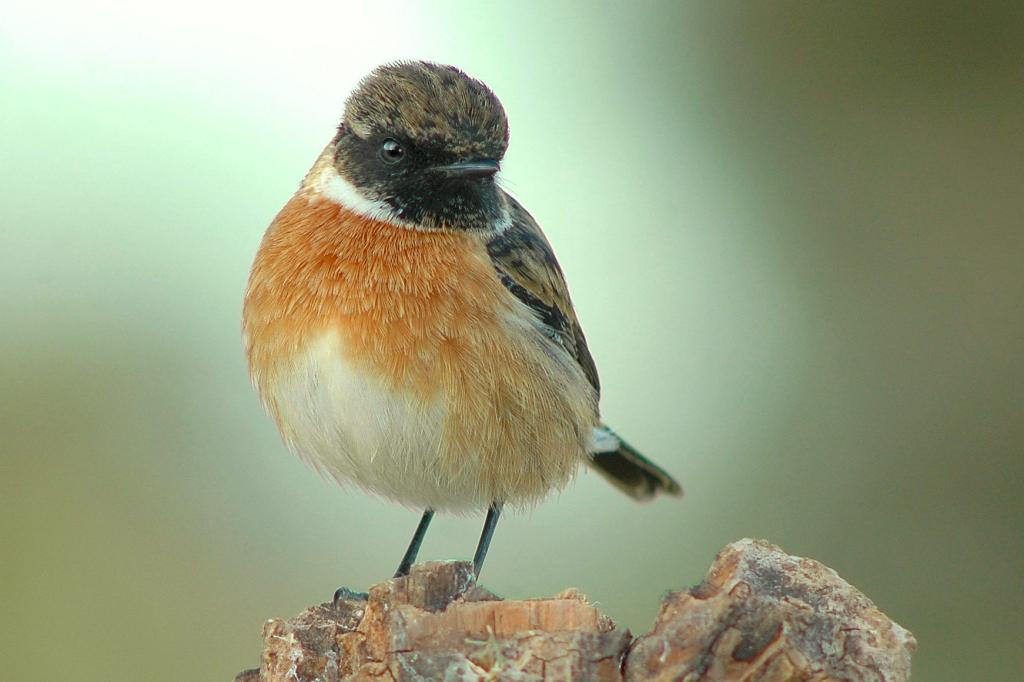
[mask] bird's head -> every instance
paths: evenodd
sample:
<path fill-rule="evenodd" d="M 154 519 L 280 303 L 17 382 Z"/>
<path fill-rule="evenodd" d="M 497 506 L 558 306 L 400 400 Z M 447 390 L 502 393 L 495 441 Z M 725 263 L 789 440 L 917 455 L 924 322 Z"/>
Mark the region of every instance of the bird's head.
<path fill-rule="evenodd" d="M 406 227 L 427 230 L 468 230 L 499 231 L 509 223 L 508 201 L 494 181 L 508 142 L 508 125 L 502 105 L 489 87 L 454 67 L 425 62 L 403 62 L 381 66 L 364 78 L 346 102 L 344 117 L 334 142 L 333 170 L 338 174 L 331 192 L 357 212 Z"/>

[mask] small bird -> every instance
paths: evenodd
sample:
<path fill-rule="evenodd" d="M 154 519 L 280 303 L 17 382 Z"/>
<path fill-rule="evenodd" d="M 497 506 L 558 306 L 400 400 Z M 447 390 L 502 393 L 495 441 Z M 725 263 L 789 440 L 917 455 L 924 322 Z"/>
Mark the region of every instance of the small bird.
<path fill-rule="evenodd" d="M 504 108 L 489 87 L 452 66 L 416 61 L 382 65 L 365 77 L 348 99 L 337 132 L 266 232 L 252 265 L 243 307 L 243 338 L 251 379 L 289 449 L 329 478 L 351 484 L 424 512 L 395 576 L 408 574 L 434 512 L 488 511 L 474 557 L 474 570 L 478 576 L 503 505 L 525 506 L 566 485 L 581 463 L 592 467 L 633 498 L 645 501 L 660 492 L 681 495 L 679 484 L 599 421 L 599 378 L 553 251 L 537 223 L 495 180 L 510 137 Z"/>

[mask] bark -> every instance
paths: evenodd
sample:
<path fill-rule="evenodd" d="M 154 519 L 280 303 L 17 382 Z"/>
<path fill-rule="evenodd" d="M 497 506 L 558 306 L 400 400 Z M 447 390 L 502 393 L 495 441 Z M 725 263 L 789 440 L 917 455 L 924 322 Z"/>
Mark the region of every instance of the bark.
<path fill-rule="evenodd" d="M 378 583 L 365 595 L 349 593 L 334 602 L 311 607 L 292 619 L 271 619 L 263 628 L 264 648 L 259 668 L 239 673 L 235 682 L 339 682 L 343 680 L 739 680 L 762 681 L 801 680 L 907 680 L 910 675 L 910 657 L 916 646 L 913 636 L 878 610 L 870 600 L 821 563 L 788 555 L 764 541 L 740 540 L 720 551 L 703 582 L 693 589 L 668 594 L 651 630 L 636 638 L 599 611 L 572 588 L 548 599 L 502 600 L 475 583 L 470 563 L 432 562 L 415 566 L 409 576 Z"/>

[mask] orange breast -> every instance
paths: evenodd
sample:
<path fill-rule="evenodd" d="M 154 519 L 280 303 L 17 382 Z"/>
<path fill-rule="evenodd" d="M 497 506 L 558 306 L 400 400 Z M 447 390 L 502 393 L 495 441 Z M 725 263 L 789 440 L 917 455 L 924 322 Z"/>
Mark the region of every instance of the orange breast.
<path fill-rule="evenodd" d="M 467 234 L 415 231 L 359 216 L 328 200 L 300 193 L 291 199 L 269 228 L 255 260 L 246 297 L 244 324 L 250 340 L 250 362 L 254 372 L 271 376 L 277 367 L 305 347 L 312 337 L 332 328 L 340 332 L 349 357 L 387 378 L 394 386 L 416 391 L 425 397 L 438 389 L 438 375 L 445 364 L 456 363 L 471 339 L 500 331 L 498 315 L 509 306 L 480 241 Z"/>
<path fill-rule="evenodd" d="M 424 401 L 442 400 L 445 418 L 443 443 L 435 456 L 439 481 L 463 479 L 470 470 L 479 499 L 535 499 L 566 482 L 582 457 L 591 428 L 596 421 L 596 396 L 574 360 L 553 350 L 535 326 L 531 313 L 501 285 L 480 238 L 471 234 L 417 231 L 367 219 L 310 192 L 300 192 L 287 204 L 266 233 L 254 263 L 245 302 L 244 323 L 250 371 L 267 405 L 279 420 L 274 385 L 279 375 L 326 331 L 338 334 L 344 361 L 381 380 L 388 390 L 406 392 Z"/>

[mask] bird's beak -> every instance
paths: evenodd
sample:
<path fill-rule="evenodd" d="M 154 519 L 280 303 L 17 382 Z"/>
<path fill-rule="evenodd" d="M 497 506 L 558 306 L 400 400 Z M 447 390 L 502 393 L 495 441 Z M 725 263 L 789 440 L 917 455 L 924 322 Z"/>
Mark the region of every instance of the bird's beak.
<path fill-rule="evenodd" d="M 467 161 L 441 166 L 434 167 L 434 170 L 442 173 L 450 178 L 478 179 L 495 176 L 499 169 L 499 162 L 494 159 L 480 159 L 482 160 Z"/>

